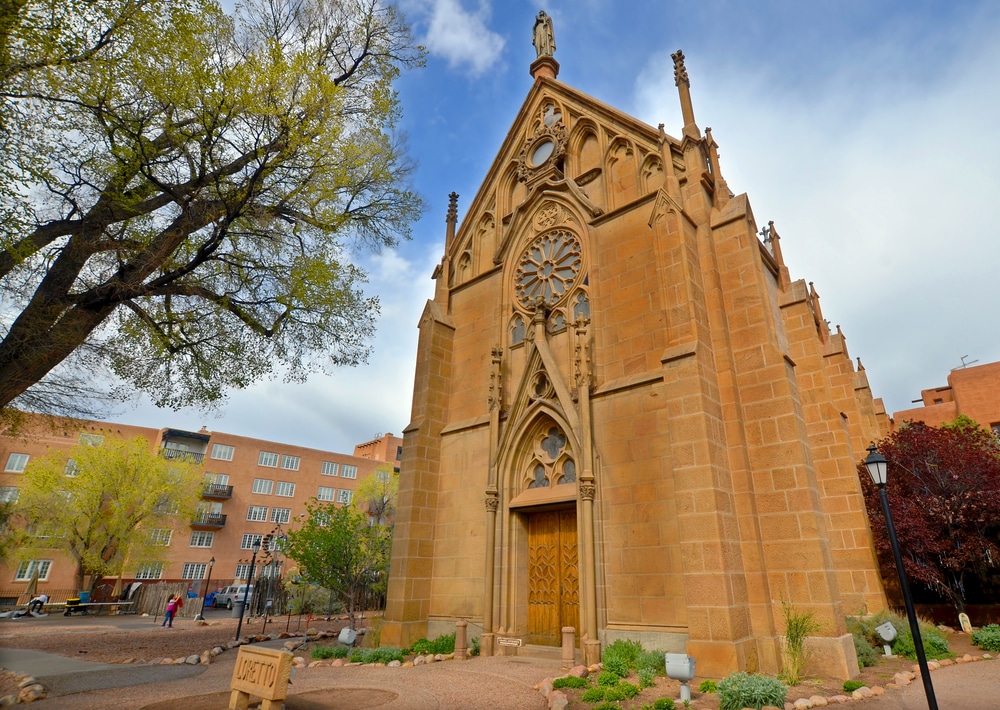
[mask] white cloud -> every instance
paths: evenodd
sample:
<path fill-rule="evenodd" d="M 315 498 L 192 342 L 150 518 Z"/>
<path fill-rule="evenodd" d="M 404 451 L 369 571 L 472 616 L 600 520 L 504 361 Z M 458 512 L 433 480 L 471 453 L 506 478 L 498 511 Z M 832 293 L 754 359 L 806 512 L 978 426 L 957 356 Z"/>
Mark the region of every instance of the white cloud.
<path fill-rule="evenodd" d="M 504 38 L 488 29 L 486 23 L 490 18 L 489 3 L 483 2 L 476 11 L 467 11 L 458 0 L 421 0 L 410 3 L 420 14 L 430 15 L 426 21 L 427 30 L 422 42 L 432 54 L 438 55 L 447 60 L 451 67 L 466 66 L 472 75 L 480 75 L 493 66 L 498 60 L 505 44 Z"/>

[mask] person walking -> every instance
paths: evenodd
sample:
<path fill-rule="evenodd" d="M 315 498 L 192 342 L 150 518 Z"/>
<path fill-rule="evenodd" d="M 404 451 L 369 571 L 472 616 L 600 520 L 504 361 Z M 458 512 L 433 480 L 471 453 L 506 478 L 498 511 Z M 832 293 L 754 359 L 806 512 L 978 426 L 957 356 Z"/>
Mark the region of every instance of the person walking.
<path fill-rule="evenodd" d="M 160 627 L 165 626 L 172 629 L 172 623 L 177 611 L 183 606 L 183 601 L 180 595 L 171 595 L 166 607 L 164 620 Z"/>

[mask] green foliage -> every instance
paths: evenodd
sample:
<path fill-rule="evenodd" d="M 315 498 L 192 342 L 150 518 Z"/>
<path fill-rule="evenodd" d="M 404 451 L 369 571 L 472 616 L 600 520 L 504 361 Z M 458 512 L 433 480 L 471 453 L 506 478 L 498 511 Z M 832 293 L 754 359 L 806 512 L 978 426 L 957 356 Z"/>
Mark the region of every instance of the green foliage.
<path fill-rule="evenodd" d="M 704 693 L 715 693 L 717 690 L 717 685 L 716 681 L 707 679 L 701 682 L 699 686 L 699 692 Z"/>
<path fill-rule="evenodd" d="M 388 464 L 380 467 L 370 475 L 358 483 L 352 503 L 356 507 L 364 512 L 379 525 L 387 525 L 390 518 L 394 515 L 399 486 L 399 474 Z M 387 575 L 381 575 L 380 579 L 384 580 L 383 585 L 387 583 Z"/>
<path fill-rule="evenodd" d="M 888 610 L 882 610 L 872 615 L 852 617 L 846 617 L 846 628 L 852 634 L 856 632 L 863 636 L 873 648 L 878 649 L 885 643 L 875 629 L 887 621 L 892 623 L 898 632 L 908 627 L 907 620 Z"/>
<path fill-rule="evenodd" d="M 921 637 L 927 659 L 939 660 L 953 657 L 946 639 L 942 633 L 935 627 L 929 624 L 921 623 L 919 627 Z M 900 631 L 893 645 L 893 651 L 897 654 L 913 660 L 917 659 L 912 635 L 909 628 Z"/>
<path fill-rule="evenodd" d="M 626 659 L 618 656 L 614 656 L 604 660 L 603 665 L 605 672 L 614 673 L 618 678 L 623 678 L 629 675 L 629 667 Z"/>
<path fill-rule="evenodd" d="M 306 505 L 308 516 L 301 528 L 288 532 L 287 556 L 297 563 L 300 576 L 329 590 L 336 599 L 345 605 L 349 615 L 351 628 L 355 628 L 354 606 L 361 590 L 367 585 L 376 573 L 385 571 L 391 546 L 391 531 L 381 526 L 369 526 L 367 515 L 350 506 L 338 506 L 332 503 L 322 504 L 314 499 Z"/>
<path fill-rule="evenodd" d="M 636 668 L 640 670 L 643 669 L 649 669 L 659 676 L 665 676 L 665 660 L 664 653 L 660 651 L 647 651 L 645 650 L 640 653 L 636 662 Z"/>
<path fill-rule="evenodd" d="M 609 659 L 621 659 L 625 661 L 626 667 L 631 668 L 636 668 L 639 657 L 643 650 L 641 643 L 637 641 L 623 639 L 619 639 L 606 647 L 602 654 L 602 661 L 606 664 Z"/>
<path fill-rule="evenodd" d="M 31 459 L 21 479 L 16 512 L 25 525 L 20 528 L 19 555 L 23 558 L 33 558 L 57 548 L 65 551 L 77 562 L 76 588 L 81 590 L 84 576 L 91 575 L 95 586 L 102 576 L 122 574 L 130 577 L 140 565 L 162 561 L 167 549 L 163 542 L 175 528 L 178 536 L 185 533 L 200 496 L 203 478 L 193 460 L 186 457 L 169 459 L 149 450 L 149 443 L 143 436 L 128 440 L 108 434 L 92 440 L 97 446 L 84 443 L 67 450 Z"/>
<path fill-rule="evenodd" d="M 745 708 L 753 708 L 758 710 L 766 705 L 782 707 L 787 699 L 787 687 L 779 680 L 770 676 L 754 675 L 738 672 L 731 675 L 719 682 L 717 688 L 720 704 L 720 710 L 741 710 Z"/>
<path fill-rule="evenodd" d="M 638 669 L 637 673 L 640 687 L 643 688 L 653 687 L 655 684 L 656 672 L 650 668 L 643 667 Z"/>
<path fill-rule="evenodd" d="M 971 639 L 975 645 L 984 650 L 992 653 L 996 653 L 1000 652 L 1000 625 L 996 624 L 990 624 L 973 632 Z"/>
<path fill-rule="evenodd" d="M 593 710 L 620 710 L 620 705 L 614 702 L 603 702 L 598 705 L 594 706 Z"/>
<path fill-rule="evenodd" d="M 619 683 L 621 677 L 614 672 L 605 670 L 600 673 L 597 679 L 598 686 L 613 687 Z"/>
<path fill-rule="evenodd" d="M 418 639 L 409 650 L 412 653 L 418 655 L 426 655 L 449 654 L 454 652 L 455 644 L 455 631 L 450 634 L 442 635 L 433 640 L 429 640 L 425 638 Z"/>
<path fill-rule="evenodd" d="M 620 686 L 615 686 L 605 688 L 605 700 L 611 702 L 620 702 L 627 699 L 626 691 Z"/>
<path fill-rule="evenodd" d="M 640 690 L 637 686 L 632 683 L 623 680 L 614 690 L 620 690 L 624 695 L 626 699 L 630 699 L 639 694 Z"/>
<path fill-rule="evenodd" d="M 382 647 L 378 648 L 356 648 L 351 650 L 349 656 L 350 663 L 363 663 L 367 664 L 374 663 L 387 663 L 397 660 L 401 662 L 404 660 L 404 655 L 400 649 L 389 647 Z"/>
<path fill-rule="evenodd" d="M 782 650 L 784 665 L 782 676 L 789 685 L 795 685 L 800 681 L 808 660 L 804 645 L 806 638 L 820 630 L 821 626 L 815 619 L 812 612 L 797 612 L 794 606 L 786 600 L 782 600 L 782 614 L 785 626 L 784 644 Z"/>
<path fill-rule="evenodd" d="M 480 655 L 481 651 L 480 637 L 475 637 L 470 640 L 469 645 L 469 655 L 473 657 L 477 657 Z"/>
<path fill-rule="evenodd" d="M 583 695 L 582 698 L 583 702 L 594 703 L 603 701 L 605 697 L 606 688 L 602 686 L 589 688 Z"/>
<path fill-rule="evenodd" d="M 845 680 L 842 687 L 845 693 L 852 693 L 856 690 L 860 688 L 865 686 L 865 683 L 859 681 L 851 680 Z"/>
<path fill-rule="evenodd" d="M 566 688 L 585 688 L 589 686 L 589 682 L 584 678 L 573 676 L 554 678 L 553 683 L 553 689 Z"/>
<path fill-rule="evenodd" d="M 653 704 L 653 710 L 674 710 L 675 704 L 672 698 L 667 697 L 663 697 L 656 700 Z"/>
<path fill-rule="evenodd" d="M 869 667 L 877 665 L 880 659 L 880 655 L 860 630 L 852 630 L 852 636 L 859 664 L 859 668 Z"/>
<path fill-rule="evenodd" d="M 335 657 L 335 649 L 331 647 L 317 647 L 311 650 L 311 657 L 314 659 L 327 659 Z M 345 646 L 344 650 L 347 650 Z"/>

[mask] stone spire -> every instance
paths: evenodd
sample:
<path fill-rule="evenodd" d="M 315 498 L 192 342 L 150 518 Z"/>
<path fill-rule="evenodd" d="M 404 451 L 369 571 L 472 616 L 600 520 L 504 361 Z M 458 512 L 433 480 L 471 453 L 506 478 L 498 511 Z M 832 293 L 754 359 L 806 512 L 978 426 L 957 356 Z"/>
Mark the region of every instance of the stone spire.
<path fill-rule="evenodd" d="M 681 49 L 671 55 L 674 62 L 674 68 L 675 84 L 678 88 L 683 119 L 684 123 L 683 134 L 694 139 L 701 139 L 700 132 L 696 124 L 690 93 L 690 81 L 684 63 L 684 55 Z"/>
<path fill-rule="evenodd" d="M 716 208 L 721 209 L 729 200 L 729 190 L 728 185 L 722 175 L 717 147 L 718 147 L 711 133 L 711 128 L 706 126 L 706 141 L 708 148 L 708 157 L 713 179 L 714 189 L 713 200 Z"/>
<path fill-rule="evenodd" d="M 780 244 L 780 237 L 775 228 L 773 221 L 769 221 L 767 230 L 768 238 L 770 241 L 770 250 L 778 269 L 778 278 L 779 286 L 783 292 L 788 289 L 791 283 L 789 270 L 784 262 Z"/>
<path fill-rule="evenodd" d="M 455 192 L 449 193 L 449 205 L 446 217 L 446 252 L 449 251 L 454 239 L 457 221 L 457 202 L 459 195 Z"/>

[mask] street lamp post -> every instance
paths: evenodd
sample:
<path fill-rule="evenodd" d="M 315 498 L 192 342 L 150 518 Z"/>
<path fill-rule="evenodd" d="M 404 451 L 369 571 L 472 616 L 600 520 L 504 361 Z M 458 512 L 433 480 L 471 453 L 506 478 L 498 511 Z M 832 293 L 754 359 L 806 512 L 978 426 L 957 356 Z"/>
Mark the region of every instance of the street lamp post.
<path fill-rule="evenodd" d="M 938 708 L 916 615 L 906 577 L 897 538 L 885 488 L 887 479 L 887 461 L 872 444 L 868 449 L 869 453 L 864 463 L 874 483 L 878 489 L 885 520 L 906 610 L 927 702 L 930 710 L 938 710 Z"/>
<path fill-rule="evenodd" d="M 202 597 L 203 601 L 201 611 L 196 615 L 195 620 L 204 620 L 203 610 L 204 611 L 205 600 L 209 592 L 211 577 L 215 562 L 214 556 L 210 558 L 208 565 L 208 572 Z"/>
<path fill-rule="evenodd" d="M 239 640 L 243 620 L 253 578 L 254 567 L 256 555 L 261 550 L 261 542 L 256 539 L 252 546 L 252 555 L 248 577 L 244 595 L 243 603 L 240 609 L 239 619 L 236 633 L 235 640 Z"/>

